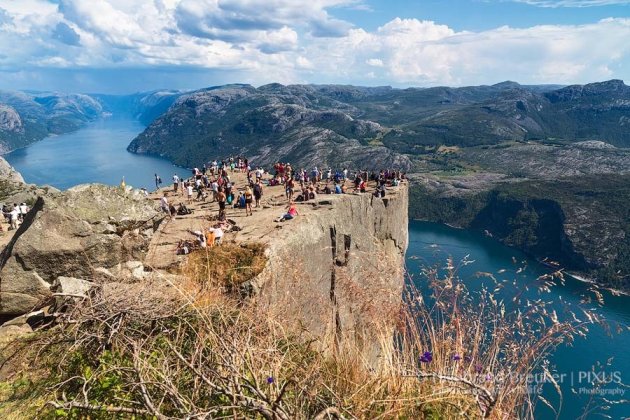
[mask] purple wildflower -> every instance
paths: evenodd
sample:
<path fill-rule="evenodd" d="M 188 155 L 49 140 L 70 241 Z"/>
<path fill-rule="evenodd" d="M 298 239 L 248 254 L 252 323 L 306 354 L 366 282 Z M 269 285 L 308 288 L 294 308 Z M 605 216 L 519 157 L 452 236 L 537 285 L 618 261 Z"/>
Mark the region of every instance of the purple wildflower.
<path fill-rule="evenodd" d="M 490 381 L 492 380 L 492 376 L 489 372 L 485 377 L 486 381 Z"/>
<path fill-rule="evenodd" d="M 475 364 L 475 369 L 476 373 L 481 373 L 482 371 L 482 366 L 478 364 L 476 366 Z"/>
<path fill-rule="evenodd" d="M 268 384 L 273 384 L 274 382 L 274 378 L 270 376 L 266 378 L 268 379 L 266 380 Z"/>
<path fill-rule="evenodd" d="M 462 357 L 461 356 L 461 355 L 457 354 L 457 353 L 453 355 L 452 358 L 453 361 L 460 361 Z"/>
<path fill-rule="evenodd" d="M 430 363 L 432 360 L 432 354 L 430 351 L 426 351 L 420 358 L 420 362 L 425 363 Z"/>

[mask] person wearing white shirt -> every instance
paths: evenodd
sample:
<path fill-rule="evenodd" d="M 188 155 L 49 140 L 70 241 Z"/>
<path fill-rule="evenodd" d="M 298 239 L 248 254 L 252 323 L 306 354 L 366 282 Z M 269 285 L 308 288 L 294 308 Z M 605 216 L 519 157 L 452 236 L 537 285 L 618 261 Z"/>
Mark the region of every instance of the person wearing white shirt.
<path fill-rule="evenodd" d="M 18 205 L 14 205 L 13 210 L 9 213 L 10 215 L 10 230 L 14 230 L 18 228 L 18 223 L 20 212 Z"/>
<path fill-rule="evenodd" d="M 191 204 L 193 200 L 193 186 L 190 184 L 189 184 L 186 189 L 187 191 L 188 203 Z"/>
<path fill-rule="evenodd" d="M 170 213 L 169 204 L 165 193 L 164 195 L 160 200 L 161 208 L 164 212 L 165 213 L 170 215 Z"/>

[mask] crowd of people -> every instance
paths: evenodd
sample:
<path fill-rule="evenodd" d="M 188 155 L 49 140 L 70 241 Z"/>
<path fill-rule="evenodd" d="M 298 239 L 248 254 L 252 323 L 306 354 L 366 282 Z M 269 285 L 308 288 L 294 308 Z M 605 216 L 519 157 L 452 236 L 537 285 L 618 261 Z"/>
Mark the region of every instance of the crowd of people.
<path fill-rule="evenodd" d="M 16 230 L 22 222 L 27 214 L 30 210 L 29 206 L 25 203 L 18 204 L 14 203 L 12 206 L 8 205 L 2 205 L 2 212 L 6 223 L 9 224 L 8 230 Z M 0 232 L 4 229 L 0 223 Z"/>
<path fill-rule="evenodd" d="M 188 207 L 195 202 L 216 202 L 218 206 L 217 223 L 203 232 L 198 230 L 189 232 L 195 237 L 195 241 L 181 240 L 177 249 L 177 253 L 188 253 L 191 249 L 211 246 L 217 243 L 216 238 L 222 238 L 225 229 L 230 227 L 226 215 L 226 208 L 239 208 L 244 210 L 245 216 L 253 216 L 253 209 L 261 206 L 261 201 L 267 186 L 283 186 L 288 205 L 286 211 L 274 221 L 281 222 L 292 219 L 299 215 L 295 203 L 315 200 L 320 194 L 345 194 L 350 192 L 358 194 L 368 193 L 368 184 L 372 183 L 374 187 L 371 193 L 377 197 L 385 197 L 387 186 L 396 186 L 406 178 L 406 173 L 396 170 L 384 170 L 378 171 L 358 170 L 351 173 L 346 167 L 340 170 L 314 168 L 309 171 L 303 169 L 295 170 L 290 163 L 276 162 L 271 173 L 260 167 L 252 168 L 247 158 L 241 157 L 232 157 L 221 161 L 215 160 L 198 168 L 193 168 L 190 176 L 185 178 L 173 173 L 171 196 L 181 198 L 179 203 L 169 201 L 167 190 L 160 199 L 160 206 L 163 212 L 172 217 L 179 215 L 184 216 L 194 212 Z M 246 174 L 246 182 L 238 189 L 230 176 L 236 172 Z M 162 181 L 159 175 L 155 174 L 156 190 L 161 187 Z M 215 237 L 211 240 L 207 237 L 210 232 Z"/>

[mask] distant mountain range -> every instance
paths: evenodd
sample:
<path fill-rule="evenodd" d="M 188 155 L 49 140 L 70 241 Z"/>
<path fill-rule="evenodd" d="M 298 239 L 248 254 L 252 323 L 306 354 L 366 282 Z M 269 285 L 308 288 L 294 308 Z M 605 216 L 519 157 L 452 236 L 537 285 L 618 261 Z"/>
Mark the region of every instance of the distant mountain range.
<path fill-rule="evenodd" d="M 190 92 L 163 90 L 126 95 L 76 94 L 0 91 L 0 152 L 6 152 L 29 144 L 50 135 L 73 131 L 107 113 L 131 115 L 149 127 L 129 145 L 129 151 L 164 156 L 181 165 L 194 166 L 207 157 L 244 153 L 265 166 L 278 159 L 309 167 L 316 162 L 325 166 L 397 166 L 413 170 L 414 156 L 433 153 L 439 145 L 460 147 L 498 144 L 516 141 L 537 141 L 565 143 L 587 140 L 600 140 L 619 147 L 630 147 L 630 88 L 618 79 L 605 82 L 563 87 L 554 85 L 526 86 L 509 81 L 490 86 L 417 88 L 365 87 L 333 85 L 289 85 L 271 84 L 257 88 L 247 85 L 232 85 L 213 87 Z"/>
<path fill-rule="evenodd" d="M 51 135 L 67 133 L 79 129 L 87 123 L 111 113 L 117 115 L 133 116 L 146 125 L 165 112 L 182 92 L 165 90 L 126 95 L 78 94 L 63 94 L 51 92 L 42 92 L 0 91 L 0 153 L 5 153 L 17 148 L 23 147 Z"/>
<path fill-rule="evenodd" d="M 102 113 L 102 105 L 89 95 L 75 94 L 31 93 L 8 91 L 0 91 L 0 152 L 4 153 L 17 148 L 23 147 L 31 143 L 53 134 L 59 134 L 76 130 L 84 124 L 99 117 Z"/>
<path fill-rule="evenodd" d="M 290 161 L 303 166 L 320 165 L 376 167 L 396 166 L 412 169 L 414 156 L 433 152 L 440 145 L 461 147 L 496 144 L 517 141 L 538 141 L 568 143 L 586 140 L 600 140 L 619 147 L 630 147 L 630 88 L 618 79 L 605 82 L 564 87 L 552 86 L 523 86 L 513 82 L 504 82 L 496 85 L 455 88 L 448 87 L 396 89 L 389 87 L 364 87 L 329 85 L 289 85 L 271 84 L 257 88 L 247 85 L 232 85 L 205 89 L 179 95 L 166 112 L 158 118 L 130 144 L 129 151 L 164 156 L 181 165 L 193 166 L 206 157 L 245 154 L 259 164 L 268 165 L 277 160 Z"/>

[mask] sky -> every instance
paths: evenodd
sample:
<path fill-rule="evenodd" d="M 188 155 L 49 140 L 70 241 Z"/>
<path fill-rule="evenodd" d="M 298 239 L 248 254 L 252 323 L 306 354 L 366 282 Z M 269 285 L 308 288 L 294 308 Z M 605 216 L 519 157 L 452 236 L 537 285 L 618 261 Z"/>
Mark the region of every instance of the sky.
<path fill-rule="evenodd" d="M 257 86 L 269 83 L 331 83 L 376 86 L 456 86 L 488 84 L 511 80 L 524 84 L 577 84 L 613 79 L 630 80 L 630 0 L 224 0 L 0 0 L 0 89 L 40 90 L 95 93 L 126 93 L 166 88 L 192 89 L 229 83 L 247 83 Z"/>

